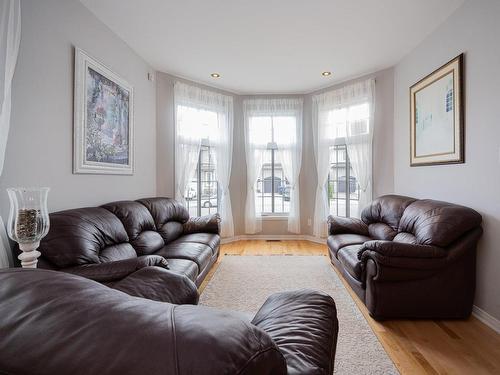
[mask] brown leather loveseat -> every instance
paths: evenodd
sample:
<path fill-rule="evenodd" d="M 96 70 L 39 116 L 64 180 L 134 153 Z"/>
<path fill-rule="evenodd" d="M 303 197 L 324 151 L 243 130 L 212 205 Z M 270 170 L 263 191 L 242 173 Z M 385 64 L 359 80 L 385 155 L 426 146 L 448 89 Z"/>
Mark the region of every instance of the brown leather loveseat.
<path fill-rule="evenodd" d="M 476 245 L 482 233 L 480 214 L 469 208 L 450 203 L 426 199 L 420 200 L 404 196 L 388 195 L 377 198 L 362 211 L 361 219 L 334 217 L 328 217 L 329 231 L 328 244 L 331 261 L 365 304 L 371 316 L 377 319 L 400 318 L 466 318 L 471 314 L 475 289 Z"/>
<path fill-rule="evenodd" d="M 218 215 L 190 218 L 187 209 L 176 201 L 168 198 L 148 198 L 135 201 L 121 201 L 106 204 L 102 206 L 67 210 L 50 214 L 50 229 L 48 234 L 41 242 L 39 249 L 42 255 L 39 260 L 38 268 L 63 271 L 91 279 L 134 296 L 143 297 L 163 302 L 196 304 L 198 300 L 197 288 L 218 258 L 220 241 Z"/>

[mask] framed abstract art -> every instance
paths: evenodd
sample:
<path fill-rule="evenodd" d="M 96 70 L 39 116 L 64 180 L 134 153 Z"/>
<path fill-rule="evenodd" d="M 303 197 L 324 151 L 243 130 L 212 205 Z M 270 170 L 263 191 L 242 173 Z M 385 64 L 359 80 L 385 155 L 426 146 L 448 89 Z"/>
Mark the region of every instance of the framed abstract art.
<path fill-rule="evenodd" d="M 460 163 L 464 163 L 464 107 L 463 72 L 463 54 L 461 54 L 415 84 L 410 89 L 410 166 L 416 166 Z"/>
<path fill-rule="evenodd" d="M 129 83 L 80 49 L 75 48 L 74 138 L 74 173 L 107 174 L 133 174 L 134 156 L 133 88 Z"/>

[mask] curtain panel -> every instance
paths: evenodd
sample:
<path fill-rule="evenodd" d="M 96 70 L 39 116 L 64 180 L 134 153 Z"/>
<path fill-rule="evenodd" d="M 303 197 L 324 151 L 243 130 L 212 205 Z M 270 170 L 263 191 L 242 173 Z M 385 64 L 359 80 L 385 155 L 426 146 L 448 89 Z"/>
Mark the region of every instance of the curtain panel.
<path fill-rule="evenodd" d="M 290 195 L 290 202 L 288 216 L 288 231 L 294 233 L 300 233 L 300 199 L 299 178 L 302 156 L 302 132 L 303 100 L 292 98 L 281 99 L 276 98 L 272 99 L 247 99 L 243 103 L 245 134 L 245 145 L 247 168 L 247 195 L 245 209 L 245 232 L 249 234 L 259 233 L 262 229 L 262 218 L 257 210 L 255 198 L 256 194 L 256 184 L 264 162 L 264 156 L 270 145 L 275 148 L 277 161 L 281 164 L 284 176 L 289 183 Z M 258 120 L 258 119 L 269 118 L 268 122 Z"/>
<path fill-rule="evenodd" d="M 175 128 L 175 199 L 187 205 L 184 196 L 190 182 L 194 177 L 199 157 L 202 141 L 207 142 L 210 148 L 214 150 L 216 175 L 219 192 L 219 213 L 221 217 L 221 237 L 230 237 L 234 236 L 234 229 L 229 184 L 232 162 L 233 132 L 233 98 L 229 96 L 176 81 L 174 88 Z"/>
<path fill-rule="evenodd" d="M 327 237 L 327 225 L 326 221 L 329 211 L 327 181 L 330 168 L 330 148 L 342 140 L 346 145 L 348 155 L 360 189 L 360 195 L 357 212 L 353 212 L 352 216 L 359 217 L 362 209 L 372 198 L 372 148 L 374 121 L 375 79 L 369 79 L 354 84 L 313 96 L 313 109 L 312 113 L 314 145 L 318 184 L 316 190 L 313 234 L 318 237 Z"/>
<path fill-rule="evenodd" d="M 21 31 L 21 12 L 19 0 L 4 0 L 0 2 L 0 177 L 3 170 L 7 142 L 10 124 L 11 110 L 11 97 L 12 83 L 19 50 Z M 11 255 L 9 243 L 4 223 L 0 215 L 0 268 L 8 268 L 11 261 Z"/>

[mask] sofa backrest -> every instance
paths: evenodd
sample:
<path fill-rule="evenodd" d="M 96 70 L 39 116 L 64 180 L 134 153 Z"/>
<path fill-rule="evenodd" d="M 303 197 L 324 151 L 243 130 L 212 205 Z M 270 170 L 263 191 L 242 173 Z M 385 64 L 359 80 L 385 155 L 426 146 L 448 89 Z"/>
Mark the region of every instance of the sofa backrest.
<path fill-rule="evenodd" d="M 148 255 L 157 251 L 165 245 L 163 238 L 156 230 L 156 226 L 149 210 L 141 203 L 134 201 L 119 201 L 106 204 L 101 206 L 116 215 L 123 225 L 129 237 L 129 241 L 136 251 L 138 255 Z"/>
<path fill-rule="evenodd" d="M 73 209 L 50 214 L 50 229 L 46 237 L 41 241 L 39 249 L 43 257 L 58 267 L 62 268 L 85 264 L 99 263 L 120 260 L 136 257 L 136 252 L 130 243 L 126 230 L 118 218 L 106 209 L 98 207 Z"/>
<path fill-rule="evenodd" d="M 100 263 L 127 259 L 142 255 L 152 254 L 170 242 L 178 238 L 183 232 L 183 225 L 189 218 L 189 213 L 181 204 L 170 198 L 148 198 L 135 201 L 122 201 L 109 203 L 100 207 L 82 208 L 63 211 L 50 214 L 50 229 L 48 234 L 41 242 L 39 250 L 42 254 L 42 266 L 48 261 L 47 266 L 52 265 L 62 268 L 86 264 Z"/>
<path fill-rule="evenodd" d="M 467 207 L 445 202 L 427 199 L 415 201 L 406 208 L 403 215 L 400 220 L 398 237 L 403 235 L 409 237 L 413 236 L 416 243 L 424 245 L 432 245 L 442 247 L 447 247 L 469 231 L 481 225 L 482 218 L 480 214 L 474 210 Z"/>
<path fill-rule="evenodd" d="M 405 210 L 411 203 L 415 202 L 415 199 L 410 197 L 394 195 L 385 195 L 373 200 L 368 206 L 363 209 L 361 218 L 368 226 L 369 233 L 371 238 L 381 240 L 393 240 L 398 233 L 399 223 L 402 216 Z"/>
<path fill-rule="evenodd" d="M 395 195 L 386 195 L 373 200 L 362 212 L 362 219 L 368 227 L 370 237 L 374 239 L 417 244 L 447 247 L 469 231 L 481 225 L 482 218 L 480 214 L 472 209 L 451 203 L 427 199 L 418 200 L 410 197 Z"/>
<path fill-rule="evenodd" d="M 183 233 L 183 224 L 187 222 L 189 218 L 189 213 L 185 207 L 174 199 L 166 198 L 148 198 L 137 200 L 148 209 L 152 216 L 158 233 L 163 237 L 166 244 L 178 238 Z"/>

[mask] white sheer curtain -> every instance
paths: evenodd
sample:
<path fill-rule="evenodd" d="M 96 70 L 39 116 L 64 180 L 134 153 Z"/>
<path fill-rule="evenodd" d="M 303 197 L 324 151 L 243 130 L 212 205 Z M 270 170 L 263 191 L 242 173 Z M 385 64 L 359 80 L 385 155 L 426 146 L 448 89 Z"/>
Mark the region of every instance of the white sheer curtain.
<path fill-rule="evenodd" d="M 325 237 L 327 233 L 326 220 L 329 211 L 328 200 L 327 182 L 330 165 L 330 147 L 334 145 L 335 139 L 331 123 L 329 120 L 329 113 L 326 109 L 327 105 L 326 95 L 322 94 L 313 97 L 313 117 L 312 119 L 313 129 L 314 149 L 316 161 L 317 177 L 317 184 L 314 215 L 313 235 L 317 237 Z"/>
<path fill-rule="evenodd" d="M 233 140 L 233 118 L 232 97 L 231 103 L 226 112 L 218 112 L 218 130 L 214 135 L 214 142 L 210 144 L 215 148 L 216 172 L 220 192 L 219 203 L 219 211 L 221 218 L 221 236 L 224 238 L 234 236 L 234 228 L 230 195 L 229 186 L 232 162 Z"/>
<path fill-rule="evenodd" d="M 339 142 L 345 142 L 350 162 L 360 188 L 360 197 L 358 207 L 358 212 L 353 212 L 351 216 L 359 216 L 362 209 L 372 198 L 372 151 L 375 80 L 369 79 L 345 87 L 313 96 L 313 131 L 318 183 L 316 193 L 313 234 L 318 237 L 325 237 L 327 233 L 326 220 L 329 212 L 328 201 L 327 181 L 330 168 L 330 148 Z"/>
<path fill-rule="evenodd" d="M 362 209 L 372 200 L 372 157 L 374 104 L 374 94 L 373 83 L 373 79 L 367 86 L 367 102 L 349 107 L 347 117 L 347 124 L 346 145 L 350 163 L 357 180 L 360 189 L 359 196 L 359 201 L 357 207 L 357 212 L 351 212 L 351 216 L 360 218 Z"/>
<path fill-rule="evenodd" d="M 230 196 L 229 191 L 229 181 L 231 172 L 233 123 L 233 101 L 232 97 L 179 82 L 176 82 L 174 88 L 175 123 L 176 127 L 175 158 L 175 198 L 186 205 L 185 194 L 189 184 L 194 178 L 199 157 L 202 141 L 207 143 L 214 151 L 215 159 L 216 176 L 219 190 L 219 213 L 221 217 L 221 236 L 226 237 L 234 236 L 234 229 Z"/>
<path fill-rule="evenodd" d="M 19 49 L 21 33 L 21 12 L 19 0 L 2 0 L 0 3 L 0 176 L 1 176 L 4 164 L 6 147 L 10 124 L 11 106 L 11 93 L 12 81 L 17 60 Z M 0 268 L 4 268 L 9 267 L 10 253 L 8 238 L 6 234 L 4 223 L 0 215 Z"/>
<path fill-rule="evenodd" d="M 302 131 L 303 103 L 302 99 L 287 99 L 281 105 L 285 114 L 292 114 L 294 121 L 283 121 L 278 117 L 274 123 L 274 128 L 275 140 L 277 147 L 277 159 L 281 163 L 285 177 L 288 181 L 290 188 L 290 207 L 288 215 L 288 231 L 292 233 L 300 233 L 300 199 L 299 178 L 302 156 Z"/>
<path fill-rule="evenodd" d="M 288 215 L 288 231 L 295 233 L 300 233 L 300 200 L 299 177 L 302 155 L 302 122 L 303 100 L 290 98 L 282 99 L 246 99 L 243 104 L 245 131 L 245 140 L 247 167 L 247 196 L 245 210 L 245 232 L 251 234 L 260 232 L 262 228 L 261 216 L 258 212 L 255 201 L 256 191 L 256 184 L 264 162 L 266 152 L 270 145 L 276 149 L 276 156 L 283 169 L 284 176 L 289 183 L 290 195 L 290 203 Z"/>

